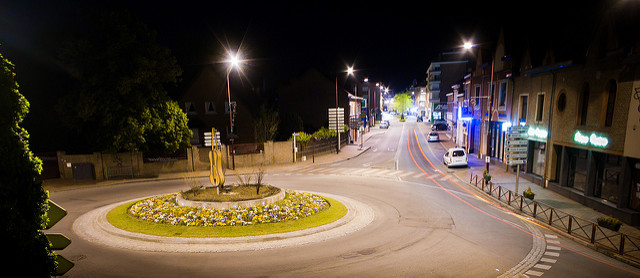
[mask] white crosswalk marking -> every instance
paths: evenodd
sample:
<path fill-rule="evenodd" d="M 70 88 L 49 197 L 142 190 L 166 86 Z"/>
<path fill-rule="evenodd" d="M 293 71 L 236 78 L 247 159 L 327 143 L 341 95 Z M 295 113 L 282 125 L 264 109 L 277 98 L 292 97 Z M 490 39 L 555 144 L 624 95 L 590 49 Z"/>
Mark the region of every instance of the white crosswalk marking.
<path fill-rule="evenodd" d="M 402 177 L 413 174 L 416 172 L 407 171 L 402 174 L 397 176 L 400 177 Z"/>
<path fill-rule="evenodd" d="M 559 257 L 560 254 L 557 252 L 545 252 L 544 255 L 547 256 L 555 257 Z"/>
<path fill-rule="evenodd" d="M 376 175 L 384 175 L 388 174 L 388 172 L 394 171 L 392 170 L 382 170 L 378 172 L 377 171 Z"/>
<path fill-rule="evenodd" d="M 526 275 L 530 275 L 539 277 L 544 274 L 543 273 L 543 272 L 536 271 L 532 270 L 527 270 L 529 271 L 525 272 Z"/>
<path fill-rule="evenodd" d="M 560 251 L 561 249 L 561 247 L 553 245 L 548 245 L 547 247 L 547 251 L 548 250 Z"/>
<path fill-rule="evenodd" d="M 556 239 L 559 237 L 555 236 L 557 235 L 545 234 L 545 237 L 551 239 Z"/>
<path fill-rule="evenodd" d="M 549 270 L 551 267 L 550 265 L 538 264 L 537 264 L 533 267 L 545 270 Z"/>
<path fill-rule="evenodd" d="M 540 260 L 541 262 L 550 263 L 555 263 L 558 261 L 554 259 L 545 258 L 541 258 Z"/>

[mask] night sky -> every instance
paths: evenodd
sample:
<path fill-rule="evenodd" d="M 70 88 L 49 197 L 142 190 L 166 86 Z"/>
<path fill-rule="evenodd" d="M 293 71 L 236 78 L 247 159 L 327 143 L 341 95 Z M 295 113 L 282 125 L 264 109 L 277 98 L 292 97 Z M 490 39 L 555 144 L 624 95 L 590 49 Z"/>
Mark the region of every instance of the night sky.
<path fill-rule="evenodd" d="M 452 1 L 384 1 L 377 3 L 370 1 L 353 2 L 307 1 L 276 2 L 272 1 L 224 1 L 229 3 L 194 1 L 6 1 L 0 2 L 0 53 L 15 64 L 20 90 L 32 104 L 29 125 L 49 116 L 51 106 L 65 90 L 60 81 L 68 78 L 67 72 L 57 58 L 61 43 L 71 35 L 71 31 L 84 24 L 92 11 L 113 7 L 129 10 L 158 34 L 158 42 L 172 50 L 186 74 L 201 65 L 215 63 L 224 59 L 224 47 L 241 48 L 245 58 L 251 60 L 246 69 L 248 78 L 257 77 L 249 82 L 262 83 L 275 87 L 309 68 L 315 68 L 329 76 L 353 64 L 359 77 L 386 84 L 398 92 L 410 86 L 413 80 L 424 83 L 430 60 L 435 59 L 439 52 L 452 50 L 471 37 L 476 42 L 494 42 L 501 27 L 515 38 L 544 45 L 554 41 L 565 42 L 570 39 L 590 33 L 599 16 L 599 11 L 617 1 L 593 1 L 577 6 L 556 3 L 574 1 L 511 1 L 507 2 L 479 1 L 475 3 Z"/>

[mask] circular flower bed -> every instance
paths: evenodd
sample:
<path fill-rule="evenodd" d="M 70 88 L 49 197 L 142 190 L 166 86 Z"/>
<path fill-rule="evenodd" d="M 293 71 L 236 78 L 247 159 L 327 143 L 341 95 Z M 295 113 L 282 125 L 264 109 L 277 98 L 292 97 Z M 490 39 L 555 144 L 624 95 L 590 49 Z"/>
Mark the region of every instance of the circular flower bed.
<path fill-rule="evenodd" d="M 230 226 L 249 225 L 263 223 L 274 223 L 303 218 L 323 210 L 331 206 L 325 199 L 317 195 L 287 190 L 285 199 L 269 205 L 253 207 L 222 210 L 180 206 L 176 202 L 177 193 L 152 197 L 137 202 L 128 209 L 128 213 L 142 220 L 151 222 L 190 226 Z"/>

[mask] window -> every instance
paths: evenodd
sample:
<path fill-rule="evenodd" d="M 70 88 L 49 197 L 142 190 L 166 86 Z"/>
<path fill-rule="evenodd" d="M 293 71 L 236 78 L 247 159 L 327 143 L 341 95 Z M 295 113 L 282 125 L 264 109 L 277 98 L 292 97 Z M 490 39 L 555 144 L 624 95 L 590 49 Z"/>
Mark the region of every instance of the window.
<path fill-rule="evenodd" d="M 543 118 L 544 100 L 544 94 L 538 94 L 537 99 L 536 117 L 536 121 L 539 122 L 541 122 Z"/>
<path fill-rule="evenodd" d="M 500 81 L 499 88 L 498 103 L 499 103 L 498 107 L 500 110 L 504 110 L 506 109 L 507 95 L 507 83 L 506 81 L 502 81 L 501 83 Z"/>
<path fill-rule="evenodd" d="M 519 115 L 519 122 L 522 123 L 522 122 L 526 123 L 527 117 L 528 95 L 522 95 L 520 96 Z"/>
<path fill-rule="evenodd" d="M 558 112 L 563 112 L 566 106 L 566 96 L 564 88 L 562 91 L 561 89 L 559 96 L 558 95 L 557 108 Z"/>
<path fill-rule="evenodd" d="M 215 104 L 212 102 L 205 102 L 205 114 L 216 114 Z"/>
<path fill-rule="evenodd" d="M 578 124 L 581 125 L 586 125 L 588 112 L 589 94 L 589 84 L 585 83 L 579 100 L 578 119 Z"/>
<path fill-rule="evenodd" d="M 197 113 L 195 106 L 192 102 L 185 102 L 185 111 L 187 115 L 196 115 Z"/>
<path fill-rule="evenodd" d="M 607 102 L 606 111 L 605 122 L 605 126 L 609 127 L 612 126 L 614 109 L 615 107 L 615 102 L 617 90 L 617 85 L 615 81 L 616 80 L 610 80 L 607 85 Z"/>

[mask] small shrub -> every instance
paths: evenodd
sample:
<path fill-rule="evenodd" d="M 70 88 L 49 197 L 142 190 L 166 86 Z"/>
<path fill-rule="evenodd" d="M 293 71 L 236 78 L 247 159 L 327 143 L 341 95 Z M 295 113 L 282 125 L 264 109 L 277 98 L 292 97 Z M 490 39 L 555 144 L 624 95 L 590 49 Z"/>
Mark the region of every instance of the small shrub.
<path fill-rule="evenodd" d="M 597 223 L 598 225 L 617 232 L 620 228 L 622 224 L 623 223 L 619 220 L 615 218 L 611 217 L 601 217 L 597 219 Z"/>
<path fill-rule="evenodd" d="M 528 199 L 533 200 L 535 196 L 535 192 L 534 194 L 529 186 L 529 188 L 527 190 L 523 191 L 523 196 Z"/>
<path fill-rule="evenodd" d="M 491 176 L 487 170 L 484 170 L 483 173 L 483 177 L 486 182 L 489 182 L 491 180 Z"/>

